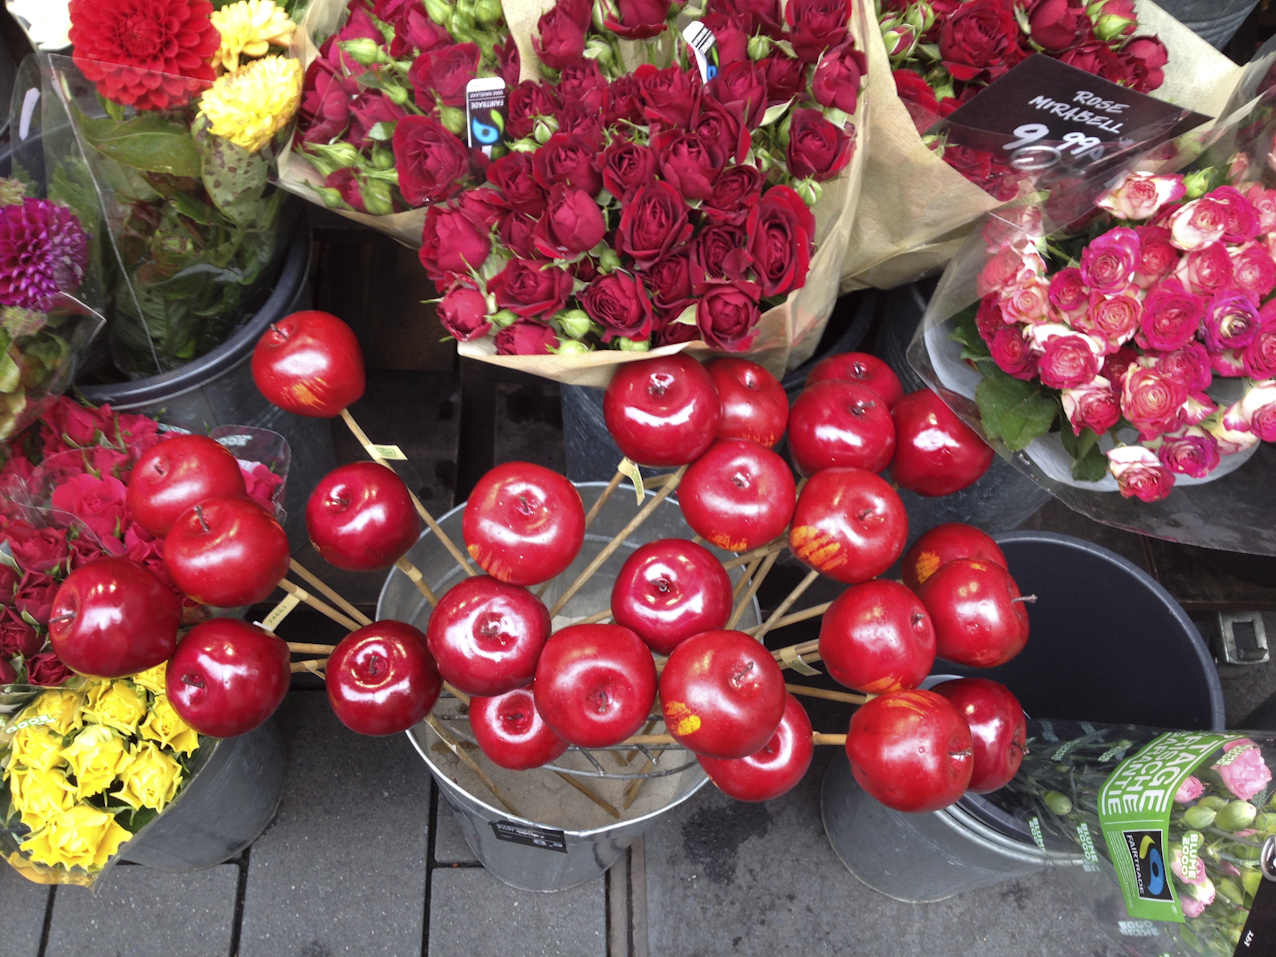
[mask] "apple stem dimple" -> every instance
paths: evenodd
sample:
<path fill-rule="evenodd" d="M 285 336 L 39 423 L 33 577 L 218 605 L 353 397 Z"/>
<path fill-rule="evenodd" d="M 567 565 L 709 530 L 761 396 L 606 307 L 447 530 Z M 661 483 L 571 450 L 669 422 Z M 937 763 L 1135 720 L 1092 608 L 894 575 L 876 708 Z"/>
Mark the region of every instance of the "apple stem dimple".
<path fill-rule="evenodd" d="M 741 668 L 736 668 L 729 680 L 732 687 L 738 689 L 742 686 L 745 680 L 751 673 L 754 669 L 756 663 L 749 661 Z"/>
<path fill-rule="evenodd" d="M 77 616 L 73 613 L 69 613 L 67 614 L 51 618 L 46 623 L 51 624 L 57 622 L 72 620 Z"/>
<path fill-rule="evenodd" d="M 276 323 L 271 323 L 269 327 L 271 331 L 280 336 L 283 340 L 287 341 L 290 338 L 287 332 L 279 328 Z"/>
<path fill-rule="evenodd" d="M 609 699 L 606 691 L 599 691 L 598 700 L 598 704 L 596 709 L 599 714 L 604 714 L 608 711 Z"/>
<path fill-rule="evenodd" d="M 205 683 L 201 675 L 193 673 L 182 675 L 181 680 L 184 684 L 201 689 L 205 688 Z"/>
<path fill-rule="evenodd" d="M 210 527 L 204 517 L 201 505 L 195 505 L 194 509 L 203 532 L 207 533 L 210 531 Z"/>
<path fill-rule="evenodd" d="M 1036 595 L 1021 596 L 1011 599 L 1011 603 L 1035 603 L 1038 599 Z"/>

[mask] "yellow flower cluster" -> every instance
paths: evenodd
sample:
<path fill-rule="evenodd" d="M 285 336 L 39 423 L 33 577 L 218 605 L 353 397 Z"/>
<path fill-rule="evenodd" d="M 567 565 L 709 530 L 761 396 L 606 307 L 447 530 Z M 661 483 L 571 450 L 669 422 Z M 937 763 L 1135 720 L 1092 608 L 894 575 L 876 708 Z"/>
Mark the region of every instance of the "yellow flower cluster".
<path fill-rule="evenodd" d="M 251 152 L 256 152 L 269 143 L 274 134 L 290 122 L 300 103 L 304 75 L 300 61 L 272 55 L 252 61 L 234 73 L 223 74 L 201 97 L 200 114 L 208 119 L 210 131 Z"/>
<path fill-rule="evenodd" d="M 221 36 L 221 43 L 213 59 L 214 68 L 233 73 L 239 69 L 241 57 L 254 58 L 264 56 L 271 45 L 283 47 L 289 45 L 295 32 L 295 26 L 286 13 L 271 0 L 240 0 L 212 13 L 210 20 Z"/>
<path fill-rule="evenodd" d="M 177 795 L 183 782 L 183 768 L 173 754 L 191 754 L 199 747 L 198 734 L 181 720 L 164 693 L 164 664 L 126 680 L 87 680 L 80 689 L 46 690 L 0 732 L 10 732 L 7 759 L 0 753 L 10 791 L 11 809 L 31 831 L 21 845 L 21 852 L 35 863 L 94 871 L 100 869 L 131 835 L 115 818 L 127 808 L 163 810 Z"/>

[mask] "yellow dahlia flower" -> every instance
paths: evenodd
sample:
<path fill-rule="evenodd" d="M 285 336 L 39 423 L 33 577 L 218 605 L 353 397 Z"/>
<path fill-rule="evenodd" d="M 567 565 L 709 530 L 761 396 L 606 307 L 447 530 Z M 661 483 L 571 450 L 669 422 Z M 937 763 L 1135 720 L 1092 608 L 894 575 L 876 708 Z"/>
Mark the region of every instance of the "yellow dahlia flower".
<path fill-rule="evenodd" d="M 240 0 L 212 13 L 210 19 L 222 38 L 219 48 L 213 59 L 213 66 L 233 73 L 240 68 L 240 57 L 252 58 L 265 56 L 270 45 L 287 46 L 293 37 L 295 26 L 286 13 L 271 0 Z"/>
<path fill-rule="evenodd" d="M 251 152 L 256 152 L 266 145 L 275 133 L 289 123 L 299 106 L 304 73 L 299 61 L 278 56 L 269 56 L 251 62 L 236 72 L 224 74 L 202 95 L 199 112 L 209 120 L 211 132 L 225 138 Z"/>

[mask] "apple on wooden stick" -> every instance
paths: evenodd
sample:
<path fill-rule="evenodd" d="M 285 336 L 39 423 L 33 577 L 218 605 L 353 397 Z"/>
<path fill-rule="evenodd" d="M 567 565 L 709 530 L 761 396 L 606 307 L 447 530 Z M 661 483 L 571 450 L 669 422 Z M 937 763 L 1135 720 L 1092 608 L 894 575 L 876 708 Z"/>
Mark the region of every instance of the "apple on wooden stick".
<path fill-rule="evenodd" d="M 330 705 L 339 719 L 352 730 L 365 735 L 388 735 L 402 732 L 422 721 L 434 706 L 442 687 L 442 679 L 427 645 L 426 636 L 413 626 L 394 620 L 381 620 L 353 632 L 339 642 L 329 659 L 326 671 L 326 688 Z"/>
<path fill-rule="evenodd" d="M 756 443 L 741 439 L 719 439 L 687 469 L 679 499 L 684 518 L 692 529 L 710 543 L 729 551 L 749 550 L 776 539 L 789 524 L 796 501 L 795 483 L 789 467 L 778 454 Z"/>
<path fill-rule="evenodd" d="M 818 363 L 808 376 L 803 387 L 808 388 L 818 382 L 830 380 L 847 380 L 869 389 L 878 395 L 890 411 L 904 395 L 904 389 L 896 373 L 882 360 L 870 354 L 858 352 L 850 352 L 832 355 Z"/>
<path fill-rule="evenodd" d="M 247 493 L 242 471 L 234 455 L 222 444 L 208 437 L 192 435 L 177 435 L 160 442 L 142 454 L 130 474 L 127 491 L 128 506 L 136 521 L 153 536 L 165 537 L 176 520 L 190 508 L 210 498 L 245 497 Z"/>
<path fill-rule="evenodd" d="M 631 554 L 618 573 L 611 592 L 610 609 L 615 623 L 633 629 L 656 654 L 668 655 L 683 641 L 701 632 L 722 629 L 726 624 L 732 610 L 732 587 L 730 577 L 719 561 L 704 547 L 684 539 L 662 539 L 642 545 Z"/>
<path fill-rule="evenodd" d="M 714 784 L 727 795 L 738 800 L 756 802 L 772 800 L 791 790 L 803 777 L 811 764 L 813 753 L 812 727 L 807 713 L 794 695 L 787 694 L 780 724 L 766 744 L 756 752 L 743 758 L 723 759 L 697 755 L 697 760 Z"/>
<path fill-rule="evenodd" d="M 1021 705 L 1006 686 L 986 678 L 960 678 L 939 683 L 932 690 L 950 701 L 962 715 L 971 731 L 973 746 L 973 769 L 969 790 L 979 794 L 998 790 L 1014 778 L 1026 752 L 1026 720 Z"/>
<path fill-rule="evenodd" d="M 194 506 L 177 519 L 164 542 L 164 563 L 172 581 L 179 590 L 197 602 L 216 607 L 237 607 L 257 603 L 268 597 L 289 569 L 289 548 L 286 534 L 275 517 L 248 498 L 212 498 Z"/>
<path fill-rule="evenodd" d="M 317 552 L 329 563 L 339 568 L 356 571 L 376 571 L 392 567 L 417 541 L 421 526 L 406 485 L 393 471 L 374 462 L 356 462 L 338 467 L 323 477 L 310 495 L 305 514 L 307 532 Z"/>
<path fill-rule="evenodd" d="M 475 738 L 484 754 L 498 766 L 513 770 L 527 770 L 548 764 L 563 754 L 570 746 L 546 724 L 536 710 L 534 685 L 515 689 L 495 697 L 473 697 L 470 703 L 470 726 Z"/>
<path fill-rule="evenodd" d="M 232 737 L 252 731 L 273 714 L 287 693 L 290 681 L 290 652 L 286 642 L 261 628 L 233 618 L 213 618 L 198 625 L 187 633 L 168 662 L 165 680 L 168 697 L 179 716 L 199 733 L 219 738 Z"/>
<path fill-rule="evenodd" d="M 716 433 L 717 438 L 732 438 L 748 440 L 768 448 L 775 446 L 784 435 L 790 413 L 787 395 L 781 383 L 765 368 L 747 359 L 728 357 L 711 360 L 704 367 L 713 381 L 720 402 L 721 418 Z"/>

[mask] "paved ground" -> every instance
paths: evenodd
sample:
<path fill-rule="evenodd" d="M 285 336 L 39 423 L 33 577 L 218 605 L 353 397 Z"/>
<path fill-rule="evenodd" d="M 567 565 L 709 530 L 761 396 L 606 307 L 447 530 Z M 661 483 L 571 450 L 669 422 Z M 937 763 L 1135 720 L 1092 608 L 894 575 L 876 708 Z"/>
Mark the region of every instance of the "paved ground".
<path fill-rule="evenodd" d="M 659 821 L 604 877 L 559 894 L 512 891 L 479 866 L 406 736 L 374 740 L 355 736 L 332 717 L 317 679 L 302 675 L 276 718 L 288 746 L 288 780 L 275 822 L 241 857 L 205 871 L 175 876 L 132 865 L 117 866 L 95 894 L 79 888 L 39 888 L 0 868 L 0 957 L 116 956 L 319 957 L 342 954 L 402 957 L 517 957 L 539 955 L 698 957 L 702 955 L 976 955 L 990 957 L 1117 957 L 1121 948 L 1097 932 L 1090 914 L 1060 875 L 1047 871 L 933 904 L 905 904 L 877 894 L 858 882 L 835 856 L 821 825 L 819 794 L 825 763 L 843 758 L 837 749 L 822 749 L 816 765 L 798 789 L 767 805 L 736 804 L 708 788 Z M 391 244 L 346 241 L 338 231 L 323 249 L 319 303 L 362 319 L 360 334 L 377 337 L 368 397 L 354 411 L 377 442 L 399 443 L 413 460 L 412 483 L 437 515 L 494 462 L 523 459 L 563 468 L 564 455 L 556 387 L 471 366 L 456 369 L 450 351 L 410 328 L 389 334 L 389 314 L 405 304 L 354 295 L 341 280 L 342 269 L 392 276 L 410 254 Z M 1098 525 L 1050 502 L 1021 524 L 1067 532 L 1106 545 L 1159 577 L 1191 610 L 1241 602 L 1276 611 L 1274 563 L 1255 559 L 1240 576 L 1219 569 L 1211 553 L 1150 541 Z M 1223 680 L 1233 723 L 1276 689 L 1276 667 L 1263 664 Z M 280 633 L 293 640 L 334 640 L 334 625 L 302 610 L 288 619 Z M 331 573 L 328 579 L 347 597 L 371 611 L 380 585 L 376 577 Z M 764 607 L 776 605 L 801 572 L 780 564 L 760 596 Z M 810 709 L 816 726 L 833 731 L 847 716 L 834 707 Z M 359 454 L 345 433 L 333 433 L 339 461 Z M 320 562 L 305 550 L 297 557 L 317 570 Z M 814 636 L 791 629 L 784 642 Z M 399 362 L 409 350 L 428 361 Z M 831 598 L 814 589 L 811 603 Z"/>

